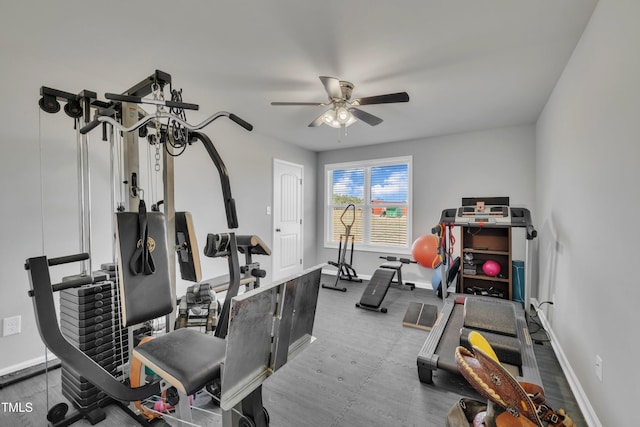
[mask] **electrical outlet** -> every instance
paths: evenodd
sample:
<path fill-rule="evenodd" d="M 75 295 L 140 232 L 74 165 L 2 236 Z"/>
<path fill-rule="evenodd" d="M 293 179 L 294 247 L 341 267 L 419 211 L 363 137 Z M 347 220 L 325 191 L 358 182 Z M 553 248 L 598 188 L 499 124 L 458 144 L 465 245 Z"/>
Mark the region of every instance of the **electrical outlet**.
<path fill-rule="evenodd" d="M 603 362 L 602 358 L 598 355 L 596 355 L 595 368 L 596 376 L 599 380 L 601 382 L 603 381 L 602 377 L 603 373 Z"/>
<path fill-rule="evenodd" d="M 21 316 L 15 316 L 13 317 L 5 318 L 3 321 L 3 336 L 7 336 L 21 333 Z"/>

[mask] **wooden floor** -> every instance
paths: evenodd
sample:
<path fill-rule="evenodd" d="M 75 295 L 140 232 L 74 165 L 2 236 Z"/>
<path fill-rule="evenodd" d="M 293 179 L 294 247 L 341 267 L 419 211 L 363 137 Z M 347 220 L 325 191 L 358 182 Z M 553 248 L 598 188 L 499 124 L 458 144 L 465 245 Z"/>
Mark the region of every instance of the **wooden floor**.
<path fill-rule="evenodd" d="M 320 291 L 314 334 L 318 338 L 310 347 L 264 382 L 263 401 L 270 415 L 271 426 L 328 426 L 361 427 L 382 426 L 399 427 L 422 426 L 444 426 L 446 413 L 463 396 L 481 399 L 462 377 L 441 371 L 435 371 L 433 385 L 421 384 L 418 379 L 416 357 L 429 332 L 402 326 L 402 320 L 411 300 L 441 305 L 431 290 L 417 289 L 413 291 L 391 288 L 383 305 L 389 309 L 387 314 L 362 310 L 355 307 L 365 287 L 364 283 L 343 282 L 349 290 L 345 293 L 324 289 Z M 533 335 L 542 342 L 536 346 L 535 351 L 549 404 L 555 408 L 565 408 L 578 426 L 587 426 L 550 345 L 542 331 Z M 45 379 L 43 374 L 0 390 L 0 402 L 31 402 L 32 412 L 14 413 L 0 412 L 0 426 L 44 426 L 47 409 Z M 116 405 L 106 407 L 107 417 L 99 426 L 132 426 L 137 424 Z M 49 407 L 64 400 L 60 393 L 60 369 L 49 371 Z M 218 416 L 195 414 L 194 418 L 202 425 L 218 427 L 222 423 Z M 325 275 L 323 282 L 333 284 L 334 278 Z M 90 423 L 82 420 L 73 425 L 86 426 Z M 533 324 L 530 329 L 534 331 L 538 328 Z M 214 408 L 208 402 L 203 406 Z"/>

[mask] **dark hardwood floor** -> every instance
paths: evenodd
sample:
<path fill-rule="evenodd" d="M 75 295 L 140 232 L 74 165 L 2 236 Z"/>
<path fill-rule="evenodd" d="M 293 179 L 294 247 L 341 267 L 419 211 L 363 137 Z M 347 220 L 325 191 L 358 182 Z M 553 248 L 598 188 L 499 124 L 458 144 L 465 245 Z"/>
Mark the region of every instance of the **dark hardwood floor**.
<path fill-rule="evenodd" d="M 418 379 L 416 357 L 427 336 L 427 331 L 402 326 L 402 320 L 411 300 L 441 305 L 431 290 L 417 289 L 413 291 L 391 288 L 383 305 L 389 309 L 387 314 L 362 310 L 355 307 L 366 285 L 362 283 L 343 282 L 349 290 L 345 293 L 324 289 L 320 290 L 314 333 L 317 339 L 311 346 L 266 381 L 263 388 L 264 405 L 269 411 L 272 426 L 328 426 L 361 427 L 382 426 L 399 427 L 422 426 L 444 426 L 446 413 L 463 396 L 482 400 L 462 377 L 442 371 L 435 371 L 433 385 L 421 384 Z M 32 412 L 14 413 L 0 412 L 0 426 L 46 426 L 47 397 L 44 374 L 0 389 L 0 402 L 31 402 Z M 534 335 L 541 341 L 535 349 L 547 397 L 552 407 L 566 409 L 579 427 L 587 425 L 583 417 L 555 356 L 542 330 Z M 115 404 L 105 407 L 107 417 L 99 426 L 130 426 L 138 425 Z M 60 394 L 60 368 L 49 372 L 48 406 L 67 400 Z M 195 413 L 194 418 L 198 423 L 208 426 L 222 425 L 219 417 Z M 73 425 L 84 426 L 91 425 L 84 419 Z M 324 283 L 332 283 L 334 278 L 323 277 Z M 215 408 L 207 402 L 206 407 Z"/>

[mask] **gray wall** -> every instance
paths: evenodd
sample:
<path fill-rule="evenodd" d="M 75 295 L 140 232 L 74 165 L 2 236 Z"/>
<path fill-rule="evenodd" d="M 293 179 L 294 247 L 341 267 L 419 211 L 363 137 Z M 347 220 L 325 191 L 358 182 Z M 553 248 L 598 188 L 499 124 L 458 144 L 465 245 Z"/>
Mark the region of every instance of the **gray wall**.
<path fill-rule="evenodd" d="M 640 112 L 640 58 L 638 54 L 640 3 L 632 1 L 601 0 L 537 124 L 537 202 L 542 244 L 540 271 L 540 300 L 553 300 L 554 306 L 547 306 L 547 315 L 564 354 L 604 426 L 636 425 L 635 403 L 638 377 L 635 359 L 638 347 L 636 325 L 640 288 L 636 280 L 640 232 L 635 223 L 635 212 L 640 211 L 639 180 L 640 145 L 638 141 Z M 599 381 L 595 374 L 596 354 L 603 359 L 603 380 Z"/>
<path fill-rule="evenodd" d="M 253 133 L 248 133 L 231 123 L 216 127 L 214 143 L 229 169 L 233 195 L 236 200 L 239 225 L 237 234 L 255 234 L 261 237 L 269 247 L 273 248 L 272 241 L 272 216 L 267 214 L 267 207 L 272 205 L 273 158 L 304 165 L 304 183 L 303 194 L 305 199 L 303 216 L 304 260 L 305 267 L 314 265 L 316 258 L 315 231 L 316 213 L 314 205 L 316 197 L 315 191 L 316 159 L 315 153 Z M 176 210 L 188 210 L 192 213 L 199 245 L 204 248 L 207 233 L 226 232 L 226 219 L 221 202 L 221 193 L 218 175 L 203 147 L 199 145 L 192 147 L 186 155 L 176 161 Z M 226 260 L 201 257 L 204 279 L 223 274 L 228 269 Z M 254 260 L 259 262 L 269 271 L 264 283 L 271 281 L 271 259 L 263 256 L 255 256 Z"/>
<path fill-rule="evenodd" d="M 324 247 L 324 202 L 327 196 L 324 187 L 324 164 L 410 155 L 413 155 L 413 214 L 412 241 L 423 234 L 431 234 L 431 228 L 438 223 L 443 209 L 459 207 L 462 197 L 485 196 L 510 196 L 512 205 L 527 207 L 534 211 L 533 207 L 535 196 L 535 130 L 533 125 L 429 138 L 424 140 L 375 145 L 350 149 L 335 150 L 318 153 L 317 186 L 317 252 L 320 260 L 336 260 L 338 250 Z M 378 257 L 383 254 L 372 252 L 358 251 L 356 246 L 353 265 L 359 275 L 366 277 L 371 276 L 382 261 Z M 415 265 L 408 265 L 402 269 L 407 279 L 430 285 L 432 270 Z M 513 239 L 514 259 L 524 259 L 524 233 L 515 229 Z"/>

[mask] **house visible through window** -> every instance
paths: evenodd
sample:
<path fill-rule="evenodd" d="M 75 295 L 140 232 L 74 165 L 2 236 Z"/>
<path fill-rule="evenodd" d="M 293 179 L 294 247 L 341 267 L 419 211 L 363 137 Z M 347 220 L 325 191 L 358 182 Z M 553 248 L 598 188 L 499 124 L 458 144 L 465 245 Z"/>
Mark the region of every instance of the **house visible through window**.
<path fill-rule="evenodd" d="M 356 219 L 350 230 L 357 249 L 385 252 L 406 250 L 410 247 L 411 201 L 411 157 L 397 158 L 325 165 L 327 198 L 325 213 L 326 236 L 324 245 L 335 246 L 340 242 L 341 236 L 344 242 L 345 227 L 340 220 L 344 212 L 342 220 L 347 224 L 352 223 L 354 214 Z M 344 211 L 352 203 L 355 207 L 355 214 L 352 210 Z"/>

